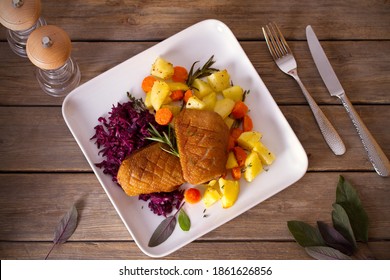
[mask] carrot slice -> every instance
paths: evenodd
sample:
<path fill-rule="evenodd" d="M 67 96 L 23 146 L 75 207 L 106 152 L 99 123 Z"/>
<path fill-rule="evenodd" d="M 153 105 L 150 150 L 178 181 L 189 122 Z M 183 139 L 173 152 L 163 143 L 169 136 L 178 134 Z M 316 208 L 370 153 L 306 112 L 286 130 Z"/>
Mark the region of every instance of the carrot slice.
<path fill-rule="evenodd" d="M 145 93 L 150 92 L 152 88 L 154 83 L 157 79 L 153 76 L 148 76 L 143 79 L 142 84 L 141 86 Z"/>
<path fill-rule="evenodd" d="M 243 131 L 245 132 L 254 130 L 253 129 L 253 122 L 251 118 L 249 117 L 251 116 L 245 115 L 243 119 Z"/>
<path fill-rule="evenodd" d="M 201 193 L 198 189 L 194 188 L 190 188 L 186 190 L 184 194 L 184 198 L 186 201 L 187 202 L 191 204 L 194 204 L 200 201 L 202 196 L 201 197 Z"/>
<path fill-rule="evenodd" d="M 238 180 L 241 178 L 241 167 L 233 167 L 231 171 L 233 179 Z"/>
<path fill-rule="evenodd" d="M 185 83 L 188 77 L 188 73 L 186 69 L 187 68 L 185 68 L 181 66 L 175 66 L 174 69 L 174 73 L 172 77 L 172 80 L 175 82 L 180 82 Z"/>
<path fill-rule="evenodd" d="M 248 108 L 246 104 L 244 102 L 240 101 L 236 102 L 232 110 L 232 111 L 231 115 L 236 119 L 240 119 L 244 117 L 247 113 L 248 112 Z"/>
<path fill-rule="evenodd" d="M 170 99 L 171 97 L 172 101 L 177 101 L 182 100 L 184 96 L 184 92 L 181 90 L 175 90 L 170 94 Z"/>
<path fill-rule="evenodd" d="M 233 149 L 234 154 L 236 158 L 237 162 L 239 166 L 239 167 L 243 167 L 245 165 L 245 161 L 247 157 L 247 155 L 244 149 L 239 146 L 235 146 Z"/>
<path fill-rule="evenodd" d="M 234 139 L 238 139 L 241 134 L 242 134 L 243 130 L 239 128 L 232 128 L 230 134 Z"/>
<path fill-rule="evenodd" d="M 192 90 L 188 89 L 190 90 L 188 90 L 184 93 L 184 97 L 183 99 L 185 103 L 187 103 L 189 98 L 193 96 Z"/>
<path fill-rule="evenodd" d="M 236 143 L 236 139 L 231 135 L 229 135 L 228 141 L 228 145 L 227 150 L 230 151 L 235 147 Z"/>
<path fill-rule="evenodd" d="M 155 118 L 156 122 L 161 125 L 168 125 L 171 121 L 173 118 L 173 114 L 169 108 L 161 108 L 156 111 Z"/>

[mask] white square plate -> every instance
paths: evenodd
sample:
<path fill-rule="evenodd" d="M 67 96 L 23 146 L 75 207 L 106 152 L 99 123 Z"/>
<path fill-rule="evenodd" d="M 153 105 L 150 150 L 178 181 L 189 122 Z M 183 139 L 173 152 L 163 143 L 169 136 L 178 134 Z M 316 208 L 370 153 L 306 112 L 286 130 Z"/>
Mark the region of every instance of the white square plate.
<path fill-rule="evenodd" d="M 253 66 L 230 29 L 222 22 L 210 19 L 196 24 L 163 41 L 94 78 L 74 90 L 65 98 L 62 109 L 65 121 L 105 191 L 134 240 L 144 253 L 152 257 L 162 257 L 167 255 L 225 223 L 296 182 L 305 174 L 308 164 L 307 156 L 302 146 Z M 163 244 L 152 248 L 148 247 L 149 238 L 163 218 L 155 215 L 148 209 L 147 204 L 136 197 L 128 197 L 112 180 L 110 176 L 103 174 L 103 170 L 94 165 L 102 160 L 94 141 L 89 139 L 95 134 L 94 128 L 98 123 L 98 117 L 107 116 L 113 105 L 128 101 L 126 91 L 130 92 L 137 98 L 145 96 L 140 86 L 143 78 L 149 73 L 151 65 L 158 56 L 164 57 L 175 65 L 181 65 L 189 69 L 194 61 L 199 61 L 198 67 L 203 65 L 213 54 L 216 61 L 214 68 L 227 69 L 234 83 L 250 91 L 246 101 L 250 108 L 250 115 L 254 122 L 254 130 L 259 131 L 263 134 L 262 142 L 276 155 L 276 159 L 267 172 L 262 172 L 250 185 L 242 180 L 238 201 L 230 209 L 223 209 L 219 202 L 207 209 L 208 217 L 203 219 L 203 202 L 193 205 L 186 204 L 184 208 L 191 219 L 191 230 L 184 233 L 178 225 L 172 235 Z"/>

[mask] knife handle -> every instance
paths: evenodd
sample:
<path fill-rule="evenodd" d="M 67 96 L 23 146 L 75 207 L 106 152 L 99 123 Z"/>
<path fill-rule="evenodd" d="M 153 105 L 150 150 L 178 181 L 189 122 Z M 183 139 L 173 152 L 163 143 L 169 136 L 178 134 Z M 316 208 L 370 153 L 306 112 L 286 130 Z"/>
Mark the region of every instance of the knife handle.
<path fill-rule="evenodd" d="M 302 91 L 310 107 L 318 125 L 323 136 L 326 142 L 331 149 L 335 155 L 341 155 L 345 153 L 346 149 L 344 144 L 341 138 L 333 126 L 324 114 L 315 101 L 311 96 L 300 79 L 295 73 L 291 73 L 291 76 L 296 80 Z"/>
<path fill-rule="evenodd" d="M 386 177 L 390 175 L 390 164 L 389 160 L 386 156 L 383 151 L 367 128 L 356 111 L 346 95 L 342 94 L 343 95 L 338 96 L 342 102 L 343 106 L 344 106 L 356 129 L 366 151 L 368 155 L 369 159 L 377 173 L 381 176 Z"/>

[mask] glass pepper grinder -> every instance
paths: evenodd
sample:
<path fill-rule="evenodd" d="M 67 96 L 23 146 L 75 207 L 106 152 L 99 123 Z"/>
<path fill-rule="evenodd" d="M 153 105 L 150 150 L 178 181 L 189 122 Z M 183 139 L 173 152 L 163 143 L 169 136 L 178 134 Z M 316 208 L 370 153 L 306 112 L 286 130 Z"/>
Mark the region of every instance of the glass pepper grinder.
<path fill-rule="evenodd" d="M 32 32 L 27 41 L 27 46 L 26 48 L 28 57 L 33 64 L 38 67 L 36 71 L 36 78 L 43 91 L 52 96 L 60 97 L 67 94 L 79 85 L 81 76 L 79 68 L 77 64 L 71 57 L 71 50 L 72 46 L 71 41 L 67 33 L 62 29 L 53 25 L 46 25 L 38 28 Z"/>
<path fill-rule="evenodd" d="M 13 52 L 22 57 L 27 57 L 26 50 L 26 43 L 29 36 L 35 29 L 46 24 L 45 18 L 40 17 L 41 11 L 41 0 L 0 0 L 0 23 L 7 28 L 6 34 L 7 36 L 7 40 Z"/>

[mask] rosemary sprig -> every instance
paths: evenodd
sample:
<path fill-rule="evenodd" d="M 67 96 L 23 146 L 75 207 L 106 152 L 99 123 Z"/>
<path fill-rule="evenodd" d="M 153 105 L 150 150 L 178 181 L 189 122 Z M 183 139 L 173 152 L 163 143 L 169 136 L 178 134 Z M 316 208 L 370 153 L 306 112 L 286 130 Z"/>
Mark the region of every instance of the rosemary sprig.
<path fill-rule="evenodd" d="M 247 95 L 249 95 L 250 91 L 251 90 L 245 90 L 243 94 L 243 101 L 242 99 L 243 103 L 245 100 Z"/>
<path fill-rule="evenodd" d="M 139 113 L 146 110 L 145 104 L 144 103 L 142 99 L 142 98 L 137 99 L 137 98 L 133 96 L 130 92 L 127 92 L 127 95 L 129 99 L 133 104 L 133 108 L 135 109 L 137 113 Z"/>
<path fill-rule="evenodd" d="M 150 126 L 149 131 L 151 135 L 151 137 L 146 137 L 145 139 L 165 144 L 170 148 L 166 150 L 166 148 L 162 146 L 161 149 L 175 156 L 179 157 L 179 153 L 177 149 L 175 137 L 171 134 L 171 130 L 169 125 L 168 128 L 168 135 L 166 132 L 162 132 L 162 136 L 161 134 L 151 123 Z"/>
<path fill-rule="evenodd" d="M 212 59 L 214 59 L 214 55 L 212 55 L 209 59 L 203 66 L 202 68 L 198 68 L 198 69 L 194 71 L 194 68 L 195 66 L 199 61 L 194 62 L 191 67 L 190 69 L 186 83 L 189 86 L 191 86 L 195 79 L 200 78 L 202 78 L 208 76 L 214 72 L 219 70 L 215 68 L 210 67 L 216 62 Z"/>

